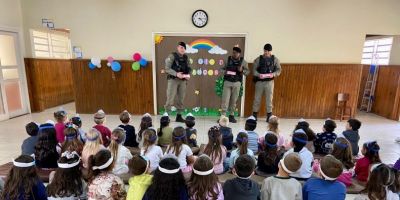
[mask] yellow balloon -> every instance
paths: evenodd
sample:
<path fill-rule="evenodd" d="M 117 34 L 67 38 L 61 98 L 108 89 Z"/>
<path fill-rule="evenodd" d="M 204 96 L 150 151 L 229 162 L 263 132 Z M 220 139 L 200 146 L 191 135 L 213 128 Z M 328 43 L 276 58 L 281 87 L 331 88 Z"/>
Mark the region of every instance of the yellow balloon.
<path fill-rule="evenodd" d="M 212 70 L 208 70 L 208 75 L 211 76 L 213 75 L 214 71 Z"/>
<path fill-rule="evenodd" d="M 214 59 L 210 59 L 209 62 L 210 65 L 214 65 L 215 64 L 215 60 Z"/>

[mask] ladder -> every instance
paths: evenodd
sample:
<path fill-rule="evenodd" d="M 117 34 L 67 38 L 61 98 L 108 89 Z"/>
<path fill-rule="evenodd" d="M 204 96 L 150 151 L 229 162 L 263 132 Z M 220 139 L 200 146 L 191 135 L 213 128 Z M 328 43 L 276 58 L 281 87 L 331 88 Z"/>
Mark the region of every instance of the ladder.
<path fill-rule="evenodd" d="M 360 110 L 365 110 L 366 112 L 370 112 L 372 107 L 372 104 L 374 100 L 374 95 L 378 73 L 379 66 L 376 64 L 371 64 L 370 67 L 366 83 L 365 85 L 361 103 Z"/>

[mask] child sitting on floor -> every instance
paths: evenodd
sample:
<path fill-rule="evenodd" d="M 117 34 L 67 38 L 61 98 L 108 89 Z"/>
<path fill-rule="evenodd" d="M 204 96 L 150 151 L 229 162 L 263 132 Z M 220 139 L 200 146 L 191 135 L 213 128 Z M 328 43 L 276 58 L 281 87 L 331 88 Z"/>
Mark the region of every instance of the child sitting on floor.
<path fill-rule="evenodd" d="M 106 199 L 125 200 L 126 196 L 125 186 L 122 180 L 117 176 L 111 172 L 113 168 L 114 159 L 110 151 L 106 149 L 103 149 L 96 153 L 96 154 L 89 157 L 89 161 L 88 191 L 88 200 L 94 199 L 92 200 L 99 199 Z"/>
<path fill-rule="evenodd" d="M 320 178 L 311 178 L 304 184 L 302 193 L 303 195 L 303 200 L 313 200 L 317 199 L 332 200 L 344 200 L 346 196 L 346 187 L 340 182 L 336 180 L 342 173 L 342 163 L 331 155 L 327 155 L 321 159 L 319 173 Z"/>
<path fill-rule="evenodd" d="M 201 155 L 195 162 L 193 166 L 193 172 L 188 182 L 188 186 L 189 194 L 191 198 L 189 199 L 204 200 L 223 200 L 224 196 L 222 188 L 222 184 L 218 180 L 218 176 L 214 172 L 213 162 L 211 160 L 207 155 Z"/>
<path fill-rule="evenodd" d="M 129 124 L 131 120 L 131 114 L 126 110 L 124 110 L 124 111 L 120 113 L 119 118 L 122 124 L 118 126 L 124 129 L 126 133 L 126 137 L 125 141 L 123 145 L 125 146 L 132 147 L 138 147 L 139 144 L 138 143 L 136 138 L 135 127 Z"/>
<path fill-rule="evenodd" d="M 222 135 L 222 143 L 226 148 L 229 152 L 233 149 L 233 137 L 232 130 L 229 126 L 228 128 L 229 123 L 229 119 L 226 117 L 222 115 L 219 120 L 219 128 L 220 132 Z M 230 155 L 230 153 L 228 153 L 228 158 Z"/>
<path fill-rule="evenodd" d="M 260 198 L 259 184 L 252 180 L 251 181 L 251 177 L 254 173 L 255 167 L 255 163 L 254 158 L 248 155 L 244 154 L 237 158 L 235 164 L 233 168 L 233 174 L 238 177 L 226 181 L 223 186 L 223 190 L 225 199 L 234 200 L 256 200 Z"/>
<path fill-rule="evenodd" d="M 82 128 L 82 121 L 79 115 L 80 114 L 76 114 L 75 116 L 71 118 L 71 122 L 76 126 L 78 127 L 78 131 L 79 135 L 78 137 L 80 141 L 84 144 L 86 141 L 86 133 Z"/>
<path fill-rule="evenodd" d="M 266 133 L 265 134 L 271 133 L 276 135 L 278 139 L 277 144 L 278 148 L 281 149 L 281 148 L 284 149 L 285 143 L 285 139 L 283 135 L 280 135 L 279 124 L 279 119 L 278 117 L 273 115 L 274 116 L 271 116 L 268 122 L 268 129 Z M 260 137 L 258 141 L 259 147 L 260 150 L 264 150 L 265 146 L 265 140 L 264 142 L 265 137 Z"/>
<path fill-rule="evenodd" d="M 295 179 L 290 177 L 290 174 L 296 172 L 301 167 L 302 161 L 297 153 L 290 153 L 281 159 L 278 165 L 279 170 L 277 174 L 274 176 L 269 177 L 264 180 L 261 189 L 261 200 L 302 200 L 302 185 Z"/>
<path fill-rule="evenodd" d="M 357 156 L 359 151 L 359 147 L 358 145 L 360 138 L 358 131 L 359 130 L 361 126 L 361 122 L 359 120 L 355 119 L 349 119 L 347 122 L 346 126 L 346 130 L 341 134 L 351 143 L 352 153 L 353 156 Z"/>
<path fill-rule="evenodd" d="M 53 124 L 49 123 L 43 123 L 45 124 L 41 124 L 39 128 L 38 139 L 37 143 L 35 147 L 35 158 L 36 166 L 39 168 L 57 168 L 57 161 L 59 158 L 59 154 L 57 151 L 57 146 L 56 131 Z"/>
<path fill-rule="evenodd" d="M 142 200 L 143 197 L 146 191 L 151 184 L 152 182 L 153 176 L 149 174 L 147 174 L 149 171 L 150 164 L 146 157 L 135 155 L 129 162 L 130 173 L 134 176 L 129 179 L 129 188 L 126 200 Z M 144 137 L 146 141 L 146 131 Z M 155 132 L 154 135 L 156 135 Z"/>
<path fill-rule="evenodd" d="M 314 132 L 310 127 L 309 123 L 303 119 L 300 119 L 294 130 L 298 130 L 300 129 L 304 131 L 308 138 L 308 141 L 306 147 L 309 151 L 313 153 L 315 152 L 314 143 L 314 142 L 316 139 L 317 138 L 315 133 Z"/>
<path fill-rule="evenodd" d="M 67 120 L 67 113 L 63 108 L 59 108 L 59 110 L 55 112 L 54 113 L 54 117 L 56 121 L 55 127 L 56 131 L 57 142 L 61 144 L 62 143 L 63 143 L 65 139 L 64 134 L 65 124 Z"/>
<path fill-rule="evenodd" d="M 49 197 L 48 200 L 65 199 L 86 199 L 87 193 L 87 186 L 86 182 L 82 178 L 82 173 L 80 169 L 80 163 L 81 159 L 77 152 L 73 152 L 65 151 L 61 156 L 58 162 L 58 167 L 56 171 L 51 173 L 49 179 L 49 183 L 47 186 L 47 193 Z"/>
<path fill-rule="evenodd" d="M 129 168 L 127 164 L 130 159 L 132 158 L 132 154 L 131 153 L 123 144 L 125 141 L 125 131 L 122 127 L 118 127 L 113 130 L 111 137 L 111 142 L 108 148 L 114 158 L 114 167 L 112 171 L 113 173 L 117 175 L 124 174 L 129 172 Z"/>
<path fill-rule="evenodd" d="M 227 151 L 225 147 L 221 144 L 222 140 L 222 136 L 220 132 L 219 127 L 215 126 L 209 129 L 208 134 L 208 139 L 209 139 L 208 143 L 205 148 L 200 154 L 204 154 L 208 155 L 211 159 L 213 163 L 214 167 L 214 173 L 217 174 L 221 174 L 225 172 L 225 170 L 223 164 L 227 156 Z"/>
<path fill-rule="evenodd" d="M 103 110 L 99 110 L 98 112 L 94 114 L 94 121 L 96 124 L 93 128 L 97 129 L 100 132 L 102 140 L 102 144 L 107 148 L 111 141 L 111 130 L 105 126 L 104 125 L 104 124 L 106 120 L 106 115 L 104 111 Z"/>
<path fill-rule="evenodd" d="M 313 154 L 304 146 L 306 145 L 308 140 L 307 136 L 304 132 L 304 131 L 300 129 L 301 130 L 296 130 L 294 134 L 292 136 L 292 140 L 291 144 L 292 148 L 287 151 L 284 156 L 285 156 L 290 153 L 294 152 L 298 153 L 302 161 L 302 164 L 299 170 L 291 174 L 291 178 L 292 176 L 298 180 L 304 181 L 310 178 L 312 174 L 312 170 Z"/>
<path fill-rule="evenodd" d="M 231 169 L 234 167 L 236 159 L 240 156 L 244 154 L 246 154 L 253 158 L 254 160 L 254 154 L 252 150 L 248 148 L 248 136 L 246 132 L 246 131 L 243 130 L 238 133 L 236 140 L 238 146 L 239 147 L 231 152 L 231 156 L 229 158 L 229 168 Z"/>
<path fill-rule="evenodd" d="M 102 149 L 104 149 L 106 148 L 102 145 L 100 133 L 97 129 L 92 128 L 92 129 L 89 130 L 86 135 L 87 140 L 84 146 L 82 153 L 82 166 L 87 169 L 89 165 L 89 158 L 91 155 L 95 155 L 96 153 Z"/>
<path fill-rule="evenodd" d="M 169 119 L 168 113 L 164 113 L 160 120 L 160 127 L 157 131 L 158 139 L 158 144 L 162 147 L 166 147 L 171 144 L 172 140 L 172 135 L 173 129 L 169 126 L 170 122 L 170 117 Z"/>
<path fill-rule="evenodd" d="M 157 137 L 156 130 L 151 127 L 144 131 L 143 137 L 144 143 L 143 141 L 143 146 L 141 149 L 140 155 L 145 157 L 149 160 L 150 164 L 148 171 L 153 172 L 158 166 L 160 161 L 163 156 L 163 152 L 161 148 L 161 147 L 156 145 L 157 141 Z"/>
<path fill-rule="evenodd" d="M 192 170 L 192 164 L 194 163 L 195 159 L 192 152 L 190 147 L 189 146 L 185 144 L 186 137 L 186 133 L 184 128 L 180 126 L 179 126 L 175 128 L 174 129 L 172 135 L 172 144 L 168 146 L 166 151 L 164 155 L 171 155 L 176 156 L 178 160 L 180 165 L 180 169 L 181 169 L 183 173 L 190 173 Z"/>
<path fill-rule="evenodd" d="M 314 140 L 315 153 L 325 155 L 329 154 L 332 148 L 332 146 L 337 137 L 338 136 L 334 133 L 335 127 L 336 129 L 336 124 L 333 120 L 327 119 L 324 124 L 323 129 L 323 133 L 321 133 L 317 134 L 317 137 L 315 141 Z"/>
<path fill-rule="evenodd" d="M 194 128 L 195 124 L 195 120 L 194 116 L 190 113 L 188 114 L 187 115 L 185 121 L 186 128 L 186 132 L 187 142 L 190 148 L 191 147 L 197 147 L 197 130 Z"/>
<path fill-rule="evenodd" d="M 137 136 L 137 142 L 139 143 L 139 147 L 140 149 L 143 145 L 143 132 L 150 127 L 153 127 L 152 118 L 150 114 L 149 113 L 145 113 L 142 117 L 140 125 L 140 129 Z"/>
<path fill-rule="evenodd" d="M 29 137 L 24 140 L 21 146 L 22 155 L 29 155 L 34 154 L 35 150 L 35 146 L 38 140 L 38 135 L 37 137 L 39 130 L 39 125 L 34 122 L 29 122 L 25 127 L 26 131 L 29 136 Z"/>
<path fill-rule="evenodd" d="M 283 153 L 279 148 L 277 144 L 277 140 L 278 140 L 276 135 L 272 133 L 266 133 L 264 141 L 265 145 L 265 149 L 259 154 L 257 162 L 257 168 L 256 173 L 258 173 L 258 175 L 265 174 L 276 174 L 278 171 L 278 164 L 281 159 L 283 155 Z"/>
<path fill-rule="evenodd" d="M 362 182 L 366 182 L 368 178 L 369 174 L 369 169 L 371 164 L 381 163 L 379 152 L 380 148 L 376 141 L 371 141 L 373 142 L 368 142 L 363 144 L 362 153 L 364 157 L 360 158 L 362 159 L 357 160 L 355 168 L 355 175 L 357 179 L 358 180 Z"/>
<path fill-rule="evenodd" d="M 399 185 L 399 172 L 393 169 L 382 163 L 378 163 L 371 166 L 371 172 L 365 189 L 354 199 L 357 200 L 399 200 Z"/>
<path fill-rule="evenodd" d="M 47 196 L 46 189 L 43 183 L 37 174 L 37 170 L 35 166 L 35 159 L 28 155 L 20 155 L 13 161 L 13 165 L 11 169 L 6 178 L 6 181 L 4 185 L 4 188 L 1 194 L 1 199 L 8 200 L 14 200 L 18 199 L 25 200 L 48 200 Z"/>
<path fill-rule="evenodd" d="M 249 116 L 251 117 L 247 118 L 245 125 L 245 131 L 247 131 L 248 137 L 248 148 L 252 150 L 254 154 L 258 154 L 258 135 L 254 130 L 256 129 L 257 125 L 257 121 L 256 121 L 254 116 Z"/>
<path fill-rule="evenodd" d="M 74 152 L 74 151 L 81 155 L 83 148 L 83 144 L 78 138 L 78 131 L 77 127 L 73 124 L 71 123 L 67 123 L 66 127 L 68 128 L 64 129 L 65 140 L 63 144 L 61 146 L 61 153 L 66 152 L 64 151 Z"/>

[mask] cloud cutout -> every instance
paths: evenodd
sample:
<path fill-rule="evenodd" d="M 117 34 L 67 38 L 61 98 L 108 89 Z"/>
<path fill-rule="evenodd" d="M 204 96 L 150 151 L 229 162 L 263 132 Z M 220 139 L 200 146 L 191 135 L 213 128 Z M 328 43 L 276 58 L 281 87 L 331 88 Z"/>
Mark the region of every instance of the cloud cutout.
<path fill-rule="evenodd" d="M 186 51 L 184 51 L 188 54 L 193 54 L 198 53 L 198 49 L 193 48 L 189 45 L 186 44 Z"/>
<path fill-rule="evenodd" d="M 220 47 L 216 45 L 217 46 L 215 46 L 207 52 L 211 53 L 209 54 L 217 54 L 222 55 L 227 54 L 227 50 L 225 50 Z"/>

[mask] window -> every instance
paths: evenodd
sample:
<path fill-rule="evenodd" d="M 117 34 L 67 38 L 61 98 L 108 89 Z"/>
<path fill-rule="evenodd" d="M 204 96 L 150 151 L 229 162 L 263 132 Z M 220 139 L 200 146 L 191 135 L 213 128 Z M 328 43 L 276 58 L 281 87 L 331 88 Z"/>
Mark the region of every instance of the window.
<path fill-rule="evenodd" d="M 391 50 L 393 41 L 393 37 L 386 37 L 388 38 L 370 39 L 366 39 L 364 45 L 361 63 L 371 65 L 371 64 L 380 65 L 388 65 L 389 63 Z"/>
<path fill-rule="evenodd" d="M 31 30 L 30 32 L 31 36 L 32 50 L 33 57 L 38 58 L 46 58 L 65 59 L 69 59 L 72 57 L 71 50 L 71 43 L 68 32 L 59 31 L 51 30 Z"/>

